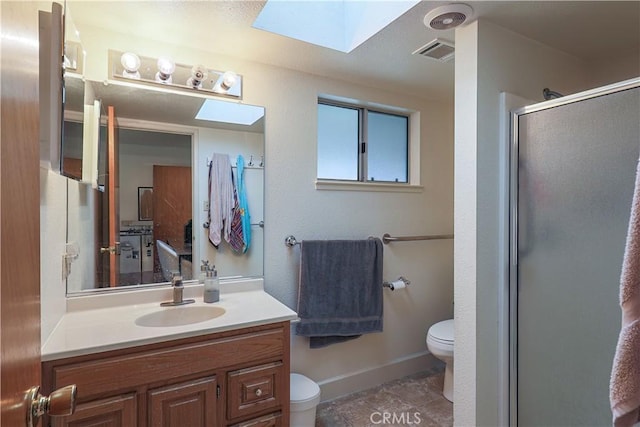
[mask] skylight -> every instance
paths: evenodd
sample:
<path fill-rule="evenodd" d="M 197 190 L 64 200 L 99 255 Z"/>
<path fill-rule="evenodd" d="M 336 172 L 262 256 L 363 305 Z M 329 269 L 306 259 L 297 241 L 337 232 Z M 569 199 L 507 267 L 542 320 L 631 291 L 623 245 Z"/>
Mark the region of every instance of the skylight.
<path fill-rule="evenodd" d="M 306 0 L 298 1 L 268 0 L 260 13 L 254 22 L 253 27 L 306 42 L 344 52 L 350 52 L 396 19 L 420 1 L 418 0 L 402 0 L 390 1 L 368 0 Z"/>
<path fill-rule="evenodd" d="M 206 99 L 194 119 L 219 122 L 223 122 L 250 126 L 264 116 L 264 108 L 256 106 L 229 102 L 210 99 Z"/>

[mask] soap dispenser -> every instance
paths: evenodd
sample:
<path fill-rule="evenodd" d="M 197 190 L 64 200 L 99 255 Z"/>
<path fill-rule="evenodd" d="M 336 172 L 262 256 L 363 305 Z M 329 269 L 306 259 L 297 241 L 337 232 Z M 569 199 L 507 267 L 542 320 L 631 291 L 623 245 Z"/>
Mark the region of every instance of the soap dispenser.
<path fill-rule="evenodd" d="M 213 303 L 219 301 L 220 293 L 219 279 L 214 265 L 206 270 L 206 277 L 204 283 L 204 294 L 203 299 L 205 303 Z"/>
<path fill-rule="evenodd" d="M 209 261 L 207 260 L 201 260 L 200 273 L 198 278 L 199 280 L 199 284 L 203 284 L 205 283 L 206 275 L 207 272 L 209 267 Z"/>

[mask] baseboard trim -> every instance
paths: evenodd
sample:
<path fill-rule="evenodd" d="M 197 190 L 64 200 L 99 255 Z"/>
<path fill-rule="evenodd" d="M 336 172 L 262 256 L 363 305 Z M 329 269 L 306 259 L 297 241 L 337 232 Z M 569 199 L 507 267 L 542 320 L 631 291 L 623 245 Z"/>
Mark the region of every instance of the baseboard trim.
<path fill-rule="evenodd" d="M 365 369 L 337 376 L 318 382 L 321 390 L 321 402 L 326 402 L 345 395 L 377 386 L 385 382 L 428 370 L 432 370 L 436 372 L 443 369 L 444 365 L 437 359 L 427 351 L 416 353 L 396 359 L 386 364 Z"/>

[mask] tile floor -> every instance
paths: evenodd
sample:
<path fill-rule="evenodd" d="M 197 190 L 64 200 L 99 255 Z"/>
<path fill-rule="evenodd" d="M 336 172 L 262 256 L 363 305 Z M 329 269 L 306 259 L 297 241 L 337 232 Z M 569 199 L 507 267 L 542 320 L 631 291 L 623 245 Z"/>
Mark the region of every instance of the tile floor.
<path fill-rule="evenodd" d="M 322 403 L 317 407 L 316 420 L 316 427 L 336 427 L 411 426 L 449 427 L 453 426 L 453 404 L 444 398 L 441 393 L 444 375 L 440 366 L 436 372 L 432 371 L 424 372 L 382 384 L 371 389 L 362 391 L 327 402 Z"/>

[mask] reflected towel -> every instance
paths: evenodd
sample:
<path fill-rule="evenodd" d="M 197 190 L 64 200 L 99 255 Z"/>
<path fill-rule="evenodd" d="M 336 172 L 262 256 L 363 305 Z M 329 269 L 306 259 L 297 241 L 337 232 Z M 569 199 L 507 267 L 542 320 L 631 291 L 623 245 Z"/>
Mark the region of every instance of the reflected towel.
<path fill-rule="evenodd" d="M 233 192 L 234 204 L 231 225 L 230 237 L 228 242 L 233 250 L 238 253 L 244 253 L 245 249 L 245 242 L 243 232 L 241 210 L 238 199 L 237 190 L 237 181 L 238 180 L 234 179 L 234 187 Z"/>
<path fill-rule="evenodd" d="M 301 257 L 297 313 L 301 321 L 295 325 L 297 335 L 310 337 L 310 348 L 317 348 L 355 338 L 362 334 L 382 331 L 383 321 L 383 303 L 382 284 L 383 248 L 380 239 L 361 240 L 305 241 L 301 243 Z"/>
<path fill-rule="evenodd" d="M 636 175 L 636 181 L 621 276 L 620 291 L 620 305 L 622 309 L 622 325 L 618 340 L 612 371 L 610 385 L 610 401 L 614 426 L 631 426 L 640 421 L 640 161 Z"/>
<path fill-rule="evenodd" d="M 214 153 L 212 159 L 209 170 L 209 239 L 213 245 L 217 247 L 220 243 L 223 235 L 226 241 L 229 241 L 233 211 L 234 202 L 234 198 L 231 166 L 228 154 L 224 154 Z"/>
<path fill-rule="evenodd" d="M 246 252 L 250 246 L 251 242 L 251 222 L 244 178 L 244 159 L 242 155 L 238 155 L 236 165 L 237 163 L 237 189 L 242 225 L 242 232 L 244 240 L 244 247 L 243 252 Z"/>

